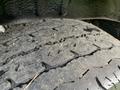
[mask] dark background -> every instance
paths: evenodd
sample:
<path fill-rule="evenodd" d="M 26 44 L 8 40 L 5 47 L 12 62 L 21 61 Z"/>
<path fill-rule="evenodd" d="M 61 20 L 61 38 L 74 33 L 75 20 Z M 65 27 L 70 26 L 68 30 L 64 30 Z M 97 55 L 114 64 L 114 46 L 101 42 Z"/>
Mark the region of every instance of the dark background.
<path fill-rule="evenodd" d="M 120 0 L 0 0 L 0 19 L 11 19 L 15 18 L 34 17 L 58 17 L 60 16 L 70 18 L 75 18 L 98 17 L 107 17 L 120 20 Z"/>

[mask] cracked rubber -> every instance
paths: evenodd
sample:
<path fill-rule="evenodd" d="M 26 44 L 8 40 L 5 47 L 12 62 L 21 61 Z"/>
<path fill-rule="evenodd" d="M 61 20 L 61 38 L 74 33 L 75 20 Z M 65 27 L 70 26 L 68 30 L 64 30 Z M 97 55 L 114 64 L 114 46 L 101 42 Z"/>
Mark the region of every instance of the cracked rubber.
<path fill-rule="evenodd" d="M 39 20 L 35 20 L 25 23 L 15 24 L 3 25 L 6 29 L 6 33 L 0 33 L 0 86 L 1 90 L 107 90 L 112 86 L 116 87 L 116 83 L 120 82 L 120 42 L 116 39 L 102 30 L 92 24 L 86 23 L 82 21 L 70 19 L 43 19 Z M 38 74 L 34 81 L 33 79 L 36 74 Z M 33 82 L 30 84 L 31 80 Z"/>

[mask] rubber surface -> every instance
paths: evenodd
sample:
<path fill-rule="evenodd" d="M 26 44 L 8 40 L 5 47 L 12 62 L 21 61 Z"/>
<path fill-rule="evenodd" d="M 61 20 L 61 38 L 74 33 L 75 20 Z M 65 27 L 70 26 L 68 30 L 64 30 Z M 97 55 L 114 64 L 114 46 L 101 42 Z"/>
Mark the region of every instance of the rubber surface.
<path fill-rule="evenodd" d="M 91 24 L 86 23 L 82 21 L 70 19 L 46 19 L 42 20 L 36 20 L 30 21 L 32 22 L 10 25 L 4 25 L 7 31 L 4 33 L 0 33 L 0 86 L 1 90 L 106 90 L 114 85 L 120 81 L 120 43 L 118 40 L 113 37 L 97 27 Z"/>

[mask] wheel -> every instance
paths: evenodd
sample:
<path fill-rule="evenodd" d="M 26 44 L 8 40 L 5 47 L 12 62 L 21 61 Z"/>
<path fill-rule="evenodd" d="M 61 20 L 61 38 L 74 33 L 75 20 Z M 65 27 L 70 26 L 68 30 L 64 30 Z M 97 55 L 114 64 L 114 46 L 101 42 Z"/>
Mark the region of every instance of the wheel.
<path fill-rule="evenodd" d="M 41 20 L 33 20 L 29 22 L 25 23 L 15 24 L 3 25 L 7 28 L 5 33 L 0 33 L 0 86 L 1 90 L 107 90 L 112 87 L 116 87 L 116 82 L 117 84 L 120 80 L 120 42 L 116 39 L 104 31 L 97 27 L 89 23 L 84 22 L 79 20 L 67 19 L 47 19 Z"/>

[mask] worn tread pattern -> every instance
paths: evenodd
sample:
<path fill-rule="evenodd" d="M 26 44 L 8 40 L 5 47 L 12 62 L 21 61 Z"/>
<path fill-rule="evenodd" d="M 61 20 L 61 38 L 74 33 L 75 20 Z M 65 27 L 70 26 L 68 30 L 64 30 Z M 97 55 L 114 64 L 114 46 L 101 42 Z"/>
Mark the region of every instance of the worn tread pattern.
<path fill-rule="evenodd" d="M 0 33 L 0 87 L 3 90 L 23 90 L 31 81 L 36 74 L 39 74 L 32 83 L 28 86 L 26 90 L 107 90 L 113 86 L 116 88 L 116 83 L 120 82 L 120 42 L 116 39 L 107 33 L 92 24 L 86 23 L 82 21 L 70 19 L 49 19 L 47 18 L 43 20 L 35 20 L 25 23 L 13 24 L 3 25 L 7 28 L 5 33 Z"/>

